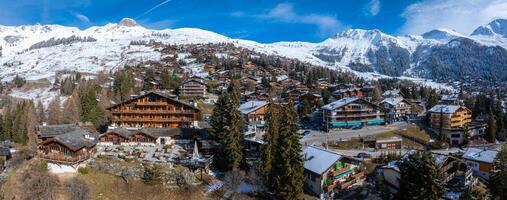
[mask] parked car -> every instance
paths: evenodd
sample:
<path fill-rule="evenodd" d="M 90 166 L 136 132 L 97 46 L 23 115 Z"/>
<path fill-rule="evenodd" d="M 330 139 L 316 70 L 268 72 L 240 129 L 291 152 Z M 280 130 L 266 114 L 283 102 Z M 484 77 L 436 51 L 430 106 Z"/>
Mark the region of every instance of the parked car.
<path fill-rule="evenodd" d="M 303 136 L 307 136 L 311 134 L 311 131 L 307 130 L 302 133 Z"/>
<path fill-rule="evenodd" d="M 362 159 L 367 158 L 371 158 L 371 154 L 366 153 L 362 152 L 360 153 L 358 153 L 356 157 L 360 158 L 364 158 Z"/>

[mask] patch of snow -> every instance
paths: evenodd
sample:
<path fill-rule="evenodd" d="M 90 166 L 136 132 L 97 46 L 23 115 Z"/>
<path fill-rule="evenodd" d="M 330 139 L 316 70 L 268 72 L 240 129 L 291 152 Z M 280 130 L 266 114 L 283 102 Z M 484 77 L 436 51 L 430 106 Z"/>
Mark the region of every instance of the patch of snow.
<path fill-rule="evenodd" d="M 77 171 L 77 169 L 72 166 L 68 165 L 63 165 L 51 163 L 49 163 L 47 164 L 49 172 L 54 174 L 69 173 L 76 173 Z"/>

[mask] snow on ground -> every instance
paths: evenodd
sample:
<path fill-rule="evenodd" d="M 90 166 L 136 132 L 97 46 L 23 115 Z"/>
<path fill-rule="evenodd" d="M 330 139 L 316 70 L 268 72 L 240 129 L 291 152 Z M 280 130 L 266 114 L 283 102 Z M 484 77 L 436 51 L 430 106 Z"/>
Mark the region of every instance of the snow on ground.
<path fill-rule="evenodd" d="M 72 166 L 68 165 L 63 165 L 51 163 L 49 163 L 47 164 L 49 172 L 54 174 L 69 173 L 76 173 L 77 171 L 77 169 Z"/>
<path fill-rule="evenodd" d="M 49 103 L 53 98 L 59 94 L 59 92 L 57 91 L 51 91 L 49 87 L 41 88 L 30 90 L 24 91 L 17 89 L 13 89 L 11 93 L 9 95 L 13 97 L 25 99 L 29 100 L 33 100 L 35 104 L 36 103 L 40 100 L 46 110 L 47 108 Z M 68 98 L 66 97 L 60 96 L 60 101 L 63 105 L 63 102 Z"/>

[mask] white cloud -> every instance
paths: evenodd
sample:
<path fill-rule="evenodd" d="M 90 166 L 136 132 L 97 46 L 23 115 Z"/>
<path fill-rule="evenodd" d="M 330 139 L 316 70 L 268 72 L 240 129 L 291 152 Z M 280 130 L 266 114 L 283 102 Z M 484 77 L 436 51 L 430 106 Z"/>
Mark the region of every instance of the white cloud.
<path fill-rule="evenodd" d="M 366 9 L 366 14 L 370 16 L 377 16 L 380 11 L 381 5 L 380 0 L 372 0 L 367 4 Z"/>
<path fill-rule="evenodd" d="M 270 10 L 267 14 L 261 15 L 258 18 L 276 20 L 287 23 L 292 23 L 309 24 L 316 25 L 319 29 L 319 34 L 322 36 L 328 36 L 335 33 L 340 30 L 344 28 L 342 24 L 335 18 L 329 15 L 313 14 L 301 15 L 295 12 L 293 5 L 289 3 L 281 3 L 274 8 Z"/>
<path fill-rule="evenodd" d="M 419 34 L 438 28 L 446 28 L 455 30 L 462 33 L 469 34 L 478 26 L 486 24 L 495 19 L 500 18 L 507 18 L 507 0 L 426 0 L 425 1 L 408 6 L 402 14 L 406 21 L 399 31 L 401 34 Z"/>
<path fill-rule="evenodd" d="M 82 14 L 78 13 L 75 13 L 74 16 L 79 20 L 84 23 L 90 23 L 90 19 L 86 16 Z"/>

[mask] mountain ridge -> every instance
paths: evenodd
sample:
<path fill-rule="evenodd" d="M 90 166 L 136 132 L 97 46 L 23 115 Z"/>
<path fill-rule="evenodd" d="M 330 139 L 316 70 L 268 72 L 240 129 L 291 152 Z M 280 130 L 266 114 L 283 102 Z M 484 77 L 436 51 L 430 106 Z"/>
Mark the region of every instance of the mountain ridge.
<path fill-rule="evenodd" d="M 452 48 L 449 44 L 458 44 L 458 42 L 450 43 L 458 39 L 464 38 L 476 42 L 465 44 L 475 46 L 469 50 L 479 49 L 490 51 L 498 46 L 504 49 L 507 47 L 507 38 L 501 35 L 504 25 L 503 20 L 496 20 L 487 25 L 480 26 L 477 30 L 481 29 L 494 31 L 494 35 L 483 34 L 479 31 L 466 35 L 445 29 L 435 29 L 419 35 L 392 36 L 379 30 L 347 29 L 319 43 L 303 42 L 298 41 L 294 42 L 261 43 L 254 41 L 230 38 L 210 31 L 194 28 L 186 28 L 155 30 L 144 28 L 132 19 L 125 18 L 118 23 L 109 23 L 103 26 L 94 26 L 82 30 L 78 28 L 58 25 L 44 25 L 0 26 L 0 43 L 1 49 L 0 64 L 5 68 L 0 73 L 2 79 L 12 78 L 15 74 L 26 75 L 31 79 L 48 77 L 50 73 L 59 70 L 72 70 L 90 72 L 113 70 L 131 60 L 148 59 L 160 60 L 159 54 L 151 49 L 144 47 L 130 47 L 130 41 L 149 40 L 175 44 L 216 43 L 229 43 L 263 53 L 297 59 L 306 62 L 331 68 L 351 71 L 362 77 L 369 78 L 381 76 L 401 77 L 405 76 L 430 79 L 442 76 L 426 72 L 434 67 L 421 68 L 420 63 L 428 63 L 435 49 Z M 89 37 L 97 40 L 92 42 L 84 42 L 74 38 L 73 43 L 52 44 L 47 44 L 44 49 L 30 50 L 31 46 L 37 43 L 59 39 L 64 40 L 73 37 Z M 454 59 L 445 62 L 459 62 Z M 502 75 L 499 79 L 507 78 Z M 489 55 L 480 53 L 474 52 L 481 55 Z"/>

